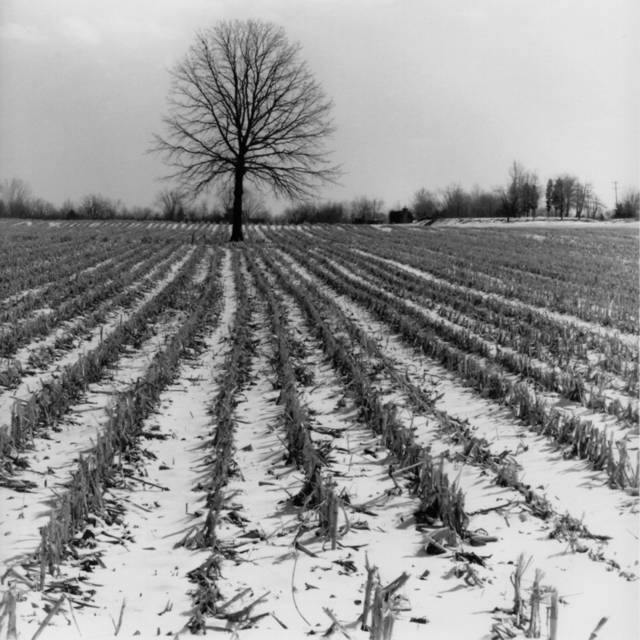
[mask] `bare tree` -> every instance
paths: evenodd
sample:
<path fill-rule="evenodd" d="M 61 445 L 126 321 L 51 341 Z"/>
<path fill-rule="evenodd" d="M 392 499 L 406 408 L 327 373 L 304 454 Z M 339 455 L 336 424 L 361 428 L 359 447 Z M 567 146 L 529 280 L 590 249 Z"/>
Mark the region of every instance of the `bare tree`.
<path fill-rule="evenodd" d="M 413 213 L 417 220 L 432 219 L 438 216 L 440 205 L 440 201 L 437 195 L 421 187 L 414 195 L 412 205 Z"/>
<path fill-rule="evenodd" d="M 292 224 L 313 223 L 325 223 L 332 224 L 349 222 L 349 215 L 348 206 L 341 202 L 328 202 L 319 204 L 308 201 L 294 204 L 285 210 L 281 219 L 283 222 Z"/>
<path fill-rule="evenodd" d="M 469 196 L 459 184 L 451 184 L 444 189 L 442 193 L 442 212 L 444 217 L 469 217 L 470 212 L 469 205 Z"/>
<path fill-rule="evenodd" d="M 32 195 L 31 189 L 27 183 L 19 178 L 13 178 L 10 180 L 5 180 L 0 186 L 0 194 L 7 210 L 7 215 L 14 217 L 27 217 L 29 213 L 29 205 Z"/>
<path fill-rule="evenodd" d="M 90 219 L 109 219 L 117 217 L 118 209 L 118 204 L 106 197 L 99 194 L 90 194 L 83 198 L 79 208 L 80 217 Z"/>
<path fill-rule="evenodd" d="M 160 209 L 162 217 L 168 220 L 180 221 L 184 220 L 185 216 L 184 195 L 177 189 L 163 189 L 157 196 L 156 201 Z"/>
<path fill-rule="evenodd" d="M 173 176 L 196 197 L 213 183 L 226 182 L 233 185 L 234 201 L 231 241 L 242 240 L 242 207 L 244 178 L 270 186 L 275 194 L 293 198 L 310 196 L 320 182 L 335 180 L 338 168 L 330 164 L 323 142 L 333 130 L 330 115 L 332 105 L 300 56 L 300 45 L 288 42 L 283 29 L 269 23 L 249 20 L 226 22 L 199 33 L 184 59 L 173 69 L 168 116 L 163 120 L 168 131 L 165 136 L 156 135 L 154 149 L 164 154 L 166 159 L 175 169 Z"/>
<path fill-rule="evenodd" d="M 499 193 L 482 190 L 476 185 L 469 194 L 471 214 L 472 217 L 495 217 L 500 215 L 502 207 L 502 201 Z"/>
<path fill-rule="evenodd" d="M 501 192 L 504 213 L 508 220 L 511 216 L 530 215 L 535 215 L 538 205 L 540 194 L 537 175 L 535 173 L 526 171 L 520 163 L 514 161 L 509 169 L 509 182 L 506 188 Z"/>
<path fill-rule="evenodd" d="M 383 221 L 385 217 L 383 210 L 384 204 L 382 200 L 374 198 L 369 198 L 364 195 L 353 200 L 350 204 L 351 219 L 353 223 L 364 224 L 378 223 Z"/>
<path fill-rule="evenodd" d="M 630 189 L 616 205 L 614 212 L 614 216 L 617 218 L 640 218 L 640 191 L 636 189 Z"/>
<path fill-rule="evenodd" d="M 554 182 L 552 196 L 552 201 L 555 211 L 559 212 L 561 221 L 565 215 L 568 217 L 572 208 L 576 206 L 576 201 L 577 187 L 579 183 L 578 179 L 574 176 L 566 174 L 558 176 Z"/>
<path fill-rule="evenodd" d="M 525 181 L 525 172 L 523 167 L 518 163 L 515 160 L 509 168 L 509 182 L 502 196 L 504 211 L 508 222 L 510 217 L 518 216 L 522 208 L 522 188 Z"/>
<path fill-rule="evenodd" d="M 57 208 L 49 202 L 41 198 L 34 198 L 29 202 L 30 217 L 39 218 L 55 218 L 58 214 Z"/>
<path fill-rule="evenodd" d="M 592 195 L 592 186 L 588 183 L 584 183 L 576 182 L 575 189 L 575 195 L 574 199 L 576 216 L 579 220 L 582 216 L 583 211 L 586 211 L 588 203 Z"/>
<path fill-rule="evenodd" d="M 603 217 L 605 207 L 604 204 L 596 194 L 591 190 L 587 197 L 586 204 L 585 204 L 587 216 L 591 218 Z"/>

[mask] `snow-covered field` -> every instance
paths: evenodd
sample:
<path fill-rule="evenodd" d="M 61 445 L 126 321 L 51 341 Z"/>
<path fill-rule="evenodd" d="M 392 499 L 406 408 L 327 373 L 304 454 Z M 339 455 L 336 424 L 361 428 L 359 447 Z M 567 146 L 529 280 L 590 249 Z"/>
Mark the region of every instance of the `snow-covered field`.
<path fill-rule="evenodd" d="M 3 252 L 34 251 L 39 269 L 4 285 L 1 298 L 18 303 L 37 291 L 48 320 L 25 337 L 7 327 L 24 320 L 3 305 L 6 323 L 0 338 L 5 387 L 0 387 L 0 638 L 185 638 L 194 633 L 243 638 L 412 638 L 500 640 L 508 638 L 632 639 L 639 634 L 638 225 L 536 223 L 383 227 L 316 226 L 248 228 L 246 243 L 228 245 L 225 229 L 204 225 L 3 223 Z M 124 278 L 107 258 L 82 271 L 107 293 L 97 301 L 78 290 L 78 315 L 66 320 L 56 282 L 60 247 L 91 242 L 111 243 L 114 254 L 133 256 L 152 245 L 158 257 Z M 107 288 L 118 277 L 127 285 L 122 292 Z"/>

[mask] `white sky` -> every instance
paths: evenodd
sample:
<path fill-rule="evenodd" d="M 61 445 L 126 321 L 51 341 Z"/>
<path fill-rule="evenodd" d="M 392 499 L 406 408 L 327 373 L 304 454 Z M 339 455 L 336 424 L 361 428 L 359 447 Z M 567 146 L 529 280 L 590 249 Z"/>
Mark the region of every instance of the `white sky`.
<path fill-rule="evenodd" d="M 96 192 L 133 205 L 151 205 L 167 170 L 160 158 L 145 153 L 165 111 L 169 69 L 187 51 L 196 30 L 222 19 L 255 17 L 283 25 L 290 39 L 301 43 L 305 60 L 335 104 L 334 160 L 345 170 L 340 184 L 320 191 L 321 198 L 345 200 L 362 195 L 383 199 L 387 208 L 409 203 L 417 188 L 437 189 L 452 183 L 489 188 L 505 183 L 508 165 L 514 160 L 537 172 L 543 183 L 554 174 L 567 171 L 591 183 L 607 205 L 613 202 L 613 180 L 619 181 L 619 191 L 638 185 L 640 173 L 640 1 L 631 0 L 168 0 L 2 0 L 0 7 L 0 180 L 17 176 L 29 182 L 35 194 L 58 204 Z"/>

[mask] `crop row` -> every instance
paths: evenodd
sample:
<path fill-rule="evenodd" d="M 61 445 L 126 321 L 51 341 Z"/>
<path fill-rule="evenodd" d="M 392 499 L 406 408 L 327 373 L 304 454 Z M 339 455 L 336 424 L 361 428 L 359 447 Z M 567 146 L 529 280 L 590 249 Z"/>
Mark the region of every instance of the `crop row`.
<path fill-rule="evenodd" d="M 156 264 L 149 263 L 146 267 L 135 271 L 136 281 L 130 286 L 119 292 L 99 305 L 97 309 L 88 314 L 81 317 L 74 323 L 58 335 L 53 342 L 42 345 L 30 351 L 27 361 L 29 367 L 43 368 L 63 351 L 71 348 L 78 337 L 89 334 L 93 328 L 104 322 L 109 314 L 119 309 L 123 310 L 127 309 L 149 289 L 165 278 L 176 262 L 176 256 L 169 247 L 164 252 L 158 254 Z M 20 366 L 18 363 L 14 376 L 18 381 L 21 375 Z M 5 382 L 1 381 L 6 386 L 11 386 Z M 0 372 L 0 380 L 2 380 L 2 372 Z M 15 384 L 16 380 L 10 380 Z"/>
<path fill-rule="evenodd" d="M 4 274 L 0 282 L 0 287 L 3 297 L 9 293 L 13 293 L 20 284 L 16 279 L 26 278 L 25 283 L 33 281 L 37 282 L 38 278 L 45 278 L 53 265 L 72 264 L 79 260 L 90 259 L 91 254 L 95 254 L 96 245 L 92 242 L 84 243 L 84 238 L 75 237 L 70 234 L 52 236 L 31 236 L 29 241 L 19 237 L 15 239 L 5 239 L 0 245 L 2 252 L 0 256 L 0 268 Z M 72 262 L 65 262 L 71 258 Z"/>
<path fill-rule="evenodd" d="M 622 307 L 632 303 L 638 294 L 637 284 L 620 279 L 620 267 L 624 268 L 632 276 L 638 269 L 634 236 L 629 231 L 620 230 L 610 235 L 598 231 L 574 229 L 570 234 L 561 234 L 548 230 L 535 234 L 528 234 L 523 230 L 487 229 L 475 230 L 465 229 L 455 233 L 444 233 L 437 240 L 425 229 L 420 239 L 422 244 L 431 248 L 441 256 L 445 253 L 461 269 L 469 268 L 469 264 L 478 264 L 481 271 L 504 280 L 517 278 L 530 280 L 531 288 L 550 287 L 557 293 L 566 293 L 593 298 L 603 308 L 612 303 Z M 487 246 L 491 249 L 499 247 L 499 251 L 487 251 Z"/>
<path fill-rule="evenodd" d="M 516 271 L 536 277 L 536 283 L 556 281 L 576 289 L 582 287 L 593 288 L 595 284 L 602 287 L 613 286 L 621 295 L 626 292 L 619 278 L 620 265 L 632 266 L 634 258 L 634 240 L 631 234 L 618 232 L 608 239 L 601 228 L 595 233 L 588 230 L 573 229 L 568 235 L 554 230 L 542 230 L 532 235 L 522 229 L 512 230 L 501 228 L 478 229 L 460 229 L 453 233 L 445 233 L 434 243 L 428 230 L 423 230 L 422 243 L 440 254 L 446 254 L 454 265 L 465 267 L 471 262 L 479 264 L 481 270 L 496 273 L 501 277 L 510 278 Z M 487 253 L 487 246 L 500 248 L 499 252 Z M 576 265 L 585 265 L 590 264 L 591 269 L 578 269 Z M 615 245 L 615 253 L 610 250 Z"/>
<path fill-rule="evenodd" d="M 107 261 L 118 263 L 135 252 L 142 253 L 148 250 L 161 250 L 169 245 L 209 243 L 216 244 L 225 238 L 226 232 L 224 225 L 182 225 L 168 233 L 167 224 L 157 229 L 146 223 L 126 224 L 115 222 L 96 227 L 85 221 L 80 221 L 72 227 L 66 223 L 57 228 L 35 223 L 28 231 L 7 229 L 6 237 L 0 237 L 0 310 L 15 305 L 16 300 L 29 308 L 40 300 L 40 296 L 49 290 L 64 289 L 63 281 L 72 284 L 76 274 Z"/>
<path fill-rule="evenodd" d="M 30 373 L 30 368 L 42 369 L 66 351 L 72 348 L 77 338 L 88 334 L 97 326 L 104 323 L 109 314 L 119 309 L 124 310 L 131 306 L 149 287 L 153 286 L 164 278 L 172 267 L 176 257 L 170 248 L 156 256 L 158 263 L 151 259 L 125 275 L 127 286 L 101 302 L 95 309 L 76 318 L 59 329 L 54 336 L 45 339 L 30 348 L 26 361 L 22 359 L 5 358 L 0 369 L 0 385 L 9 389 L 17 387 L 25 374 Z"/>
<path fill-rule="evenodd" d="M 442 477 L 446 478 L 444 459 L 440 463 L 431 468 L 431 474 L 422 472 L 423 485 L 419 485 L 420 472 L 413 472 L 411 479 L 412 489 L 420 495 L 427 495 L 428 499 L 422 498 L 420 506 L 416 514 L 418 522 L 427 522 L 430 526 L 441 517 L 448 526 L 462 532 L 466 539 L 474 545 L 496 539 L 491 536 L 470 532 L 466 529 L 467 521 L 463 506 L 458 519 L 451 517 L 455 511 L 451 504 L 451 494 L 457 491 L 446 482 L 440 484 Z M 308 307 L 316 309 L 316 313 L 306 314 L 308 330 L 315 334 L 338 371 L 342 371 L 343 384 L 360 408 L 362 420 L 376 430 L 375 410 L 369 414 L 367 408 L 376 405 L 372 395 L 361 396 L 359 392 L 361 388 L 357 376 L 349 376 L 355 370 L 343 361 L 343 368 L 338 364 L 341 360 L 339 356 L 326 347 L 330 335 L 339 336 L 343 325 L 337 326 L 329 321 L 329 333 L 318 328 L 327 318 L 325 301 L 321 300 L 316 289 L 305 284 L 299 287 L 300 296 L 307 296 L 311 303 Z M 275 314 L 279 318 L 286 317 L 286 313 L 282 312 L 283 305 L 276 300 L 281 297 L 279 289 L 285 289 L 296 301 L 296 305 L 303 309 L 304 303 L 296 295 L 292 284 L 293 270 L 287 271 L 281 270 L 274 260 L 269 261 L 269 256 L 257 251 L 262 263 L 252 267 L 254 274 L 268 273 L 270 277 L 266 287 L 271 283 L 271 296 L 279 309 Z M 346 352 L 350 354 L 352 364 L 359 368 L 363 379 L 370 378 L 361 358 L 357 356 L 358 349 L 353 349 L 353 343 L 347 344 L 337 337 L 338 343 L 346 344 Z M 534 511 L 542 499 L 515 480 L 514 488 L 522 492 Z M 388 412 L 390 429 L 403 429 L 390 408 L 383 406 Z M 399 464 L 402 472 L 412 471 L 416 467 L 412 465 L 405 466 L 411 458 L 409 453 Z M 421 409 L 431 403 L 432 399 L 424 394 L 415 397 Z M 490 454 L 489 462 L 485 460 L 483 466 L 497 465 L 501 462 L 497 457 Z M 373 624 L 372 629 L 372 637 L 381 637 L 378 625 Z M 371 348 L 370 341 L 363 339 L 362 349 Z M 366 612 L 362 618 L 363 630 L 367 621 Z M 386 439 L 387 445 L 394 440 Z M 268 269 L 263 268 L 263 264 L 268 264 Z M 396 449 L 403 449 L 400 443 Z M 375 392 L 379 400 L 382 397 Z M 461 497 L 459 490 L 457 498 Z M 366 337 L 361 333 L 360 338 Z M 377 430 L 380 435 L 384 432 Z M 373 607 L 379 611 L 380 607 Z M 367 603 L 369 598 L 365 596 Z M 413 392 L 419 391 L 414 388 Z"/>
<path fill-rule="evenodd" d="M 488 324 L 488 337 L 532 357 L 541 358 L 553 364 L 571 363 L 575 359 L 581 362 L 588 371 L 600 368 L 625 376 L 631 389 L 636 388 L 638 380 L 638 352 L 614 336 L 604 336 L 596 332 L 586 330 L 574 324 L 559 323 L 543 313 L 508 304 L 504 301 L 470 290 L 463 290 L 446 282 L 433 280 L 415 275 L 386 261 L 382 262 L 375 258 L 346 250 L 340 247 L 323 244 L 322 249 L 338 259 L 355 263 L 373 279 L 382 279 L 393 283 L 394 289 L 398 287 L 421 296 L 420 302 L 430 307 L 436 306 L 437 313 L 452 322 L 464 317 Z M 590 353 L 599 354 L 597 365 L 590 364 Z"/>
<path fill-rule="evenodd" d="M 313 288 L 313 298 L 319 312 L 337 336 L 345 331 L 351 341 L 350 349 L 353 354 L 362 353 L 360 360 L 363 364 L 369 359 L 368 375 L 371 381 L 382 370 L 402 393 L 414 411 L 421 415 L 428 415 L 435 419 L 439 432 L 457 446 L 458 452 L 446 450 L 445 457 L 453 461 L 460 458 L 466 463 L 480 466 L 484 471 L 489 470 L 495 478 L 496 484 L 510 487 L 522 494 L 536 516 L 545 519 L 555 514 L 546 498 L 518 479 L 517 464 L 512 456 L 505 455 L 505 450 L 498 454 L 492 452 L 490 445 L 486 439 L 476 436 L 469 424 L 453 417 L 445 411 L 435 408 L 435 400 L 433 392 L 413 384 L 404 372 L 400 372 L 392 361 L 384 355 L 378 343 L 345 314 L 332 298 Z M 582 533 L 587 536 L 592 535 L 582 526 Z"/>
<path fill-rule="evenodd" d="M 219 279 L 215 277 L 220 255 L 211 262 L 211 277 L 200 286 L 192 289 L 192 301 L 195 305 L 180 327 L 154 356 L 143 377 L 115 396 L 108 420 L 89 453 L 80 458 L 66 490 L 58 498 L 47 525 L 41 529 L 41 541 L 36 554 L 36 559 L 40 567 L 41 588 L 48 571 L 51 575 L 69 551 L 74 536 L 92 515 L 103 516 L 107 523 L 112 519 L 103 497 L 104 490 L 121 474 L 121 463 L 136 446 L 143 422 L 154 409 L 162 392 L 174 379 L 184 355 L 199 344 L 199 337 L 218 317 L 220 293 Z"/>
<path fill-rule="evenodd" d="M 611 400 L 604 386 L 592 383 L 588 390 L 583 373 L 571 368 L 562 370 L 547 362 L 542 362 L 514 348 L 518 341 L 512 340 L 511 329 L 497 329 L 481 320 L 474 320 L 459 310 L 452 309 L 455 298 L 451 294 L 438 300 L 442 303 L 438 310 L 441 320 L 427 312 L 423 314 L 425 324 L 441 337 L 456 344 L 465 350 L 479 355 L 502 366 L 507 371 L 531 380 L 546 390 L 557 393 L 573 402 L 579 402 L 588 408 L 612 414 L 619 418 L 634 422 L 638 420 L 638 411 L 629 398 L 625 407 L 619 399 Z M 415 283 L 379 268 L 370 269 L 367 265 L 341 256 L 337 264 L 348 269 L 347 278 L 357 283 L 366 283 L 370 290 L 380 290 L 380 297 L 390 296 L 397 299 L 408 299 L 420 309 L 430 306 L 434 298 L 426 285 Z M 331 268 L 331 259 L 327 263 L 324 252 L 314 251 L 313 254 L 325 259 L 325 264 Z M 533 343 L 527 340 L 526 346 L 520 348 L 529 349 Z M 409 308 L 409 302 L 403 308 Z"/>
<path fill-rule="evenodd" d="M 114 254 L 113 250 L 97 249 L 99 260 L 84 265 L 75 263 L 73 270 L 66 274 L 60 272 L 55 266 L 49 270 L 50 282 L 35 292 L 23 298 L 16 304 L 2 312 L 2 321 L 14 322 L 27 318 L 30 313 L 45 308 L 55 308 L 67 302 L 71 298 L 81 295 L 88 289 L 94 288 L 120 271 L 123 267 L 127 269 L 151 257 L 153 252 L 151 247 L 132 247 L 121 253 Z"/>
<path fill-rule="evenodd" d="M 305 472 L 305 485 L 299 495 L 294 498 L 294 504 L 303 504 L 307 508 L 314 508 L 318 510 L 320 532 L 329 539 L 334 550 L 337 543 L 337 533 L 338 511 L 342 502 L 335 492 L 331 478 L 322 474 L 322 468 L 327 465 L 326 456 L 315 444 L 311 437 L 310 418 L 307 410 L 300 398 L 297 387 L 298 377 L 293 365 L 291 333 L 286 315 L 264 276 L 251 255 L 247 254 L 248 264 L 259 292 L 266 301 L 271 324 L 275 355 L 275 369 L 280 390 L 280 402 L 283 406 L 284 422 L 288 452 L 288 463 L 294 464 Z"/>
<path fill-rule="evenodd" d="M 17 264 L 2 271 L 2 278 L 8 285 L 4 288 L 5 298 L 0 305 L 0 321 L 5 322 L 10 319 L 23 317 L 30 311 L 38 306 L 52 306 L 61 300 L 65 292 L 69 295 L 69 289 L 77 288 L 88 274 L 105 266 L 109 263 L 115 265 L 130 258 L 140 252 L 140 247 L 113 242 L 94 245 L 75 251 L 67 251 L 48 259 L 35 260 L 24 264 Z"/>
<path fill-rule="evenodd" d="M 66 277 L 61 277 L 54 268 L 50 270 L 53 280 L 44 287 L 22 298 L 1 312 L 0 317 L 3 323 L 16 324 L 30 320 L 30 316 L 34 316 L 59 306 L 97 286 L 103 281 L 111 278 L 114 273 L 118 273 L 120 268 L 118 261 L 107 259 L 111 256 L 106 254 L 103 259 L 94 264 L 98 268 L 76 268 Z M 123 266 L 127 268 L 152 256 L 152 252 L 148 249 L 142 252 L 128 251 L 122 256 L 116 256 L 118 260 L 122 259 Z"/>
<path fill-rule="evenodd" d="M 546 309 L 524 306 L 512 298 L 507 299 L 490 291 L 485 291 L 466 286 L 455 281 L 453 277 L 449 278 L 446 273 L 433 277 L 433 270 L 421 266 L 419 249 L 411 253 L 403 252 L 402 247 L 398 247 L 396 254 L 384 256 L 385 250 L 374 243 L 375 251 L 371 252 L 371 245 L 363 246 L 361 251 L 353 251 L 353 245 L 335 241 L 318 243 L 316 239 L 312 246 L 321 246 L 354 259 L 358 254 L 371 265 L 385 270 L 411 282 L 416 282 L 422 286 L 428 286 L 435 297 L 449 295 L 449 304 L 454 296 L 463 305 L 469 305 L 480 317 L 491 318 L 494 314 L 500 318 L 504 318 L 504 323 L 516 322 L 520 333 L 527 334 L 528 328 L 536 333 L 531 340 L 539 339 L 550 348 L 558 337 L 558 329 L 570 328 L 570 332 L 579 346 L 575 345 L 568 341 L 561 340 L 562 348 L 557 351 L 580 357 L 584 355 L 586 350 L 594 350 L 606 355 L 636 362 L 638 358 L 637 350 L 633 349 L 611 332 L 603 334 L 595 328 L 591 330 L 569 322 L 558 321 L 548 314 Z M 294 231 L 274 232 L 279 237 L 289 237 Z M 311 238 L 302 234 L 295 234 L 305 243 L 309 243 Z M 545 339 L 546 334 L 553 336 L 554 340 Z M 410 273 L 413 268 L 418 274 Z M 479 265 L 473 264 L 473 268 L 479 268 Z M 467 259 L 467 265 L 472 264 Z"/>
<path fill-rule="evenodd" d="M 28 235 L 15 235 L 11 237 L 3 235 L 0 241 L 0 247 L 3 251 L 0 255 L 0 267 L 5 268 L 24 267 L 38 260 L 46 261 L 50 256 L 52 259 L 59 258 L 76 248 L 78 244 L 78 238 L 66 233 L 46 237 L 34 234 Z M 16 251 L 17 243 L 20 243 L 20 252 Z"/>
<path fill-rule="evenodd" d="M 10 460 L 17 460 L 13 452 L 24 447 L 38 431 L 54 424 L 83 393 L 87 385 L 100 379 L 104 370 L 115 362 L 126 345 L 139 341 L 153 331 L 153 319 L 168 307 L 186 308 L 189 302 L 186 286 L 195 267 L 202 258 L 202 252 L 197 251 L 186 261 L 175 278 L 124 323 L 119 324 L 113 332 L 103 340 L 97 348 L 79 357 L 75 363 L 64 368 L 58 376 L 46 382 L 26 400 L 17 400 L 13 406 L 10 425 L 0 427 L 0 461 L 5 471 L 11 470 Z"/>
<path fill-rule="evenodd" d="M 447 241 L 447 234 L 443 232 L 434 234 L 422 229 L 419 233 L 397 232 L 376 236 L 374 254 L 405 263 L 461 285 L 519 300 L 531 304 L 578 316 L 586 320 L 614 326 L 623 331 L 638 332 L 637 314 L 634 306 L 624 293 L 624 287 L 620 286 L 619 267 L 614 271 L 618 281 L 615 289 L 610 285 L 596 288 L 585 285 L 580 287 L 573 283 L 567 284 L 540 279 L 527 272 L 510 272 L 508 276 L 489 263 L 491 255 L 501 255 L 504 247 L 501 243 L 485 246 L 483 254 L 471 260 L 465 257 L 461 240 L 457 250 L 461 254 L 457 265 L 443 253 L 437 251 L 433 256 L 425 251 L 425 247 L 438 246 Z M 365 233 L 331 231 L 330 242 L 351 243 L 358 248 L 367 251 L 372 249 L 370 238 Z M 536 247 L 535 252 L 529 247 L 527 252 L 536 254 L 539 261 L 544 262 L 552 257 L 548 249 Z M 588 262 L 589 258 L 583 256 L 584 265 L 573 263 L 571 267 L 576 272 L 593 270 L 593 265 Z M 617 298 L 611 294 L 612 289 L 621 291 Z M 610 250 L 615 253 L 616 247 L 612 244 Z"/>
<path fill-rule="evenodd" d="M 381 439 L 384 446 L 392 452 L 399 466 L 409 471 L 408 476 L 412 490 L 420 502 L 418 513 L 426 519 L 439 518 L 447 526 L 464 536 L 470 535 L 466 528 L 468 519 L 465 513 L 463 493 L 449 479 L 444 470 L 444 460 L 435 461 L 427 451 L 415 442 L 413 431 L 402 424 L 396 415 L 394 408 L 384 403 L 372 384 L 364 365 L 352 351 L 349 341 L 335 334 L 322 316 L 310 290 L 304 290 L 292 282 L 267 252 L 260 252 L 260 257 L 277 279 L 278 285 L 296 300 L 306 319 L 308 328 L 316 337 L 336 370 L 345 380 L 351 394 L 359 408 L 361 418 Z"/>
<path fill-rule="evenodd" d="M 202 632 L 205 626 L 204 617 L 216 614 L 219 595 L 217 583 L 220 577 L 220 554 L 224 552 L 218 540 L 216 531 L 224 499 L 224 489 L 230 477 L 235 473 L 234 452 L 234 434 L 236 427 L 234 412 L 241 389 L 248 382 L 253 350 L 252 329 L 251 325 L 255 309 L 253 301 L 249 298 L 240 265 L 240 252 L 233 251 L 232 264 L 236 302 L 236 314 L 231 326 L 231 345 L 218 378 L 218 391 L 212 406 L 214 432 L 206 459 L 209 463 L 208 480 L 204 483 L 207 493 L 206 504 L 208 511 L 203 526 L 188 533 L 179 544 L 192 548 L 209 548 L 212 554 L 199 566 L 189 572 L 188 577 L 196 586 L 192 594 L 194 605 L 188 627 L 193 633 Z"/>
<path fill-rule="evenodd" d="M 94 276 L 91 281 L 84 281 L 81 287 L 76 289 L 75 295 L 65 299 L 49 313 L 38 314 L 22 322 L 12 322 L 11 327 L 0 334 L 0 355 L 4 358 L 9 358 L 15 354 L 18 349 L 38 337 L 46 334 L 61 323 L 81 314 L 85 315 L 93 312 L 103 303 L 129 286 L 156 266 L 159 260 L 166 259 L 166 255 L 150 252 L 142 256 L 132 256 L 130 260 Z"/>
<path fill-rule="evenodd" d="M 638 488 L 638 467 L 629 459 L 624 442 L 615 443 L 607 434 L 606 430 L 596 427 L 592 423 L 554 407 L 550 408 L 542 395 L 538 394 L 525 382 L 512 382 L 502 371 L 467 353 L 465 349 L 441 339 L 425 325 L 424 315 L 392 297 L 381 301 L 379 291 L 369 289 L 364 283 L 356 286 L 346 281 L 343 274 L 333 275 L 326 269 L 312 262 L 307 254 L 288 244 L 287 249 L 303 266 L 337 292 L 361 304 L 377 317 L 399 333 L 407 343 L 422 350 L 426 355 L 439 361 L 447 368 L 455 372 L 485 396 L 506 404 L 514 414 L 538 432 L 554 440 L 559 444 L 569 444 L 573 454 L 590 461 L 594 468 L 606 470 L 612 486 Z"/>

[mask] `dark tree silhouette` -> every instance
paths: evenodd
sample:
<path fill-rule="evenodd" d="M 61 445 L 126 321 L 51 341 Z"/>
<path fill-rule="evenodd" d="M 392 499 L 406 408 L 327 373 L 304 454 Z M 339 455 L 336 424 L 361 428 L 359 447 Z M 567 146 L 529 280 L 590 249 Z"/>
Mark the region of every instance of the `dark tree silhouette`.
<path fill-rule="evenodd" d="M 421 188 L 415 193 L 412 205 L 413 213 L 417 220 L 432 219 L 437 217 L 440 209 L 440 203 L 437 196 L 423 188 Z"/>
<path fill-rule="evenodd" d="M 162 153 L 175 170 L 172 176 L 195 197 L 213 184 L 222 182 L 233 187 L 232 241 L 242 240 L 242 205 L 244 180 L 267 184 L 276 194 L 294 198 L 310 196 L 321 182 L 334 180 L 338 176 L 337 168 L 328 161 L 324 140 L 333 130 L 330 115 L 332 105 L 300 56 L 300 45 L 288 42 L 283 29 L 269 23 L 249 20 L 225 22 L 199 33 L 184 59 L 173 69 L 168 114 L 164 120 L 167 132 L 164 136 L 156 135 L 154 149 Z"/>
<path fill-rule="evenodd" d="M 508 221 L 512 216 L 531 215 L 535 215 L 538 205 L 540 193 L 538 183 L 538 179 L 535 173 L 526 171 L 522 165 L 514 161 L 509 169 L 509 182 L 506 188 L 501 189 L 503 209 Z"/>
<path fill-rule="evenodd" d="M 185 217 L 184 197 L 180 191 L 176 189 L 163 189 L 158 195 L 156 199 L 158 206 L 159 206 L 162 218 L 174 221 L 183 221 Z"/>
<path fill-rule="evenodd" d="M 0 200 L 4 203 L 4 207 L 7 216 L 14 217 L 29 217 L 29 203 L 32 198 L 31 194 L 31 190 L 28 184 L 19 178 L 12 178 L 14 179 L 4 181 L 0 186 Z"/>
<path fill-rule="evenodd" d="M 550 215 L 553 202 L 553 194 L 554 184 L 552 180 L 548 179 L 545 192 L 545 203 L 546 207 L 547 215 Z"/>

